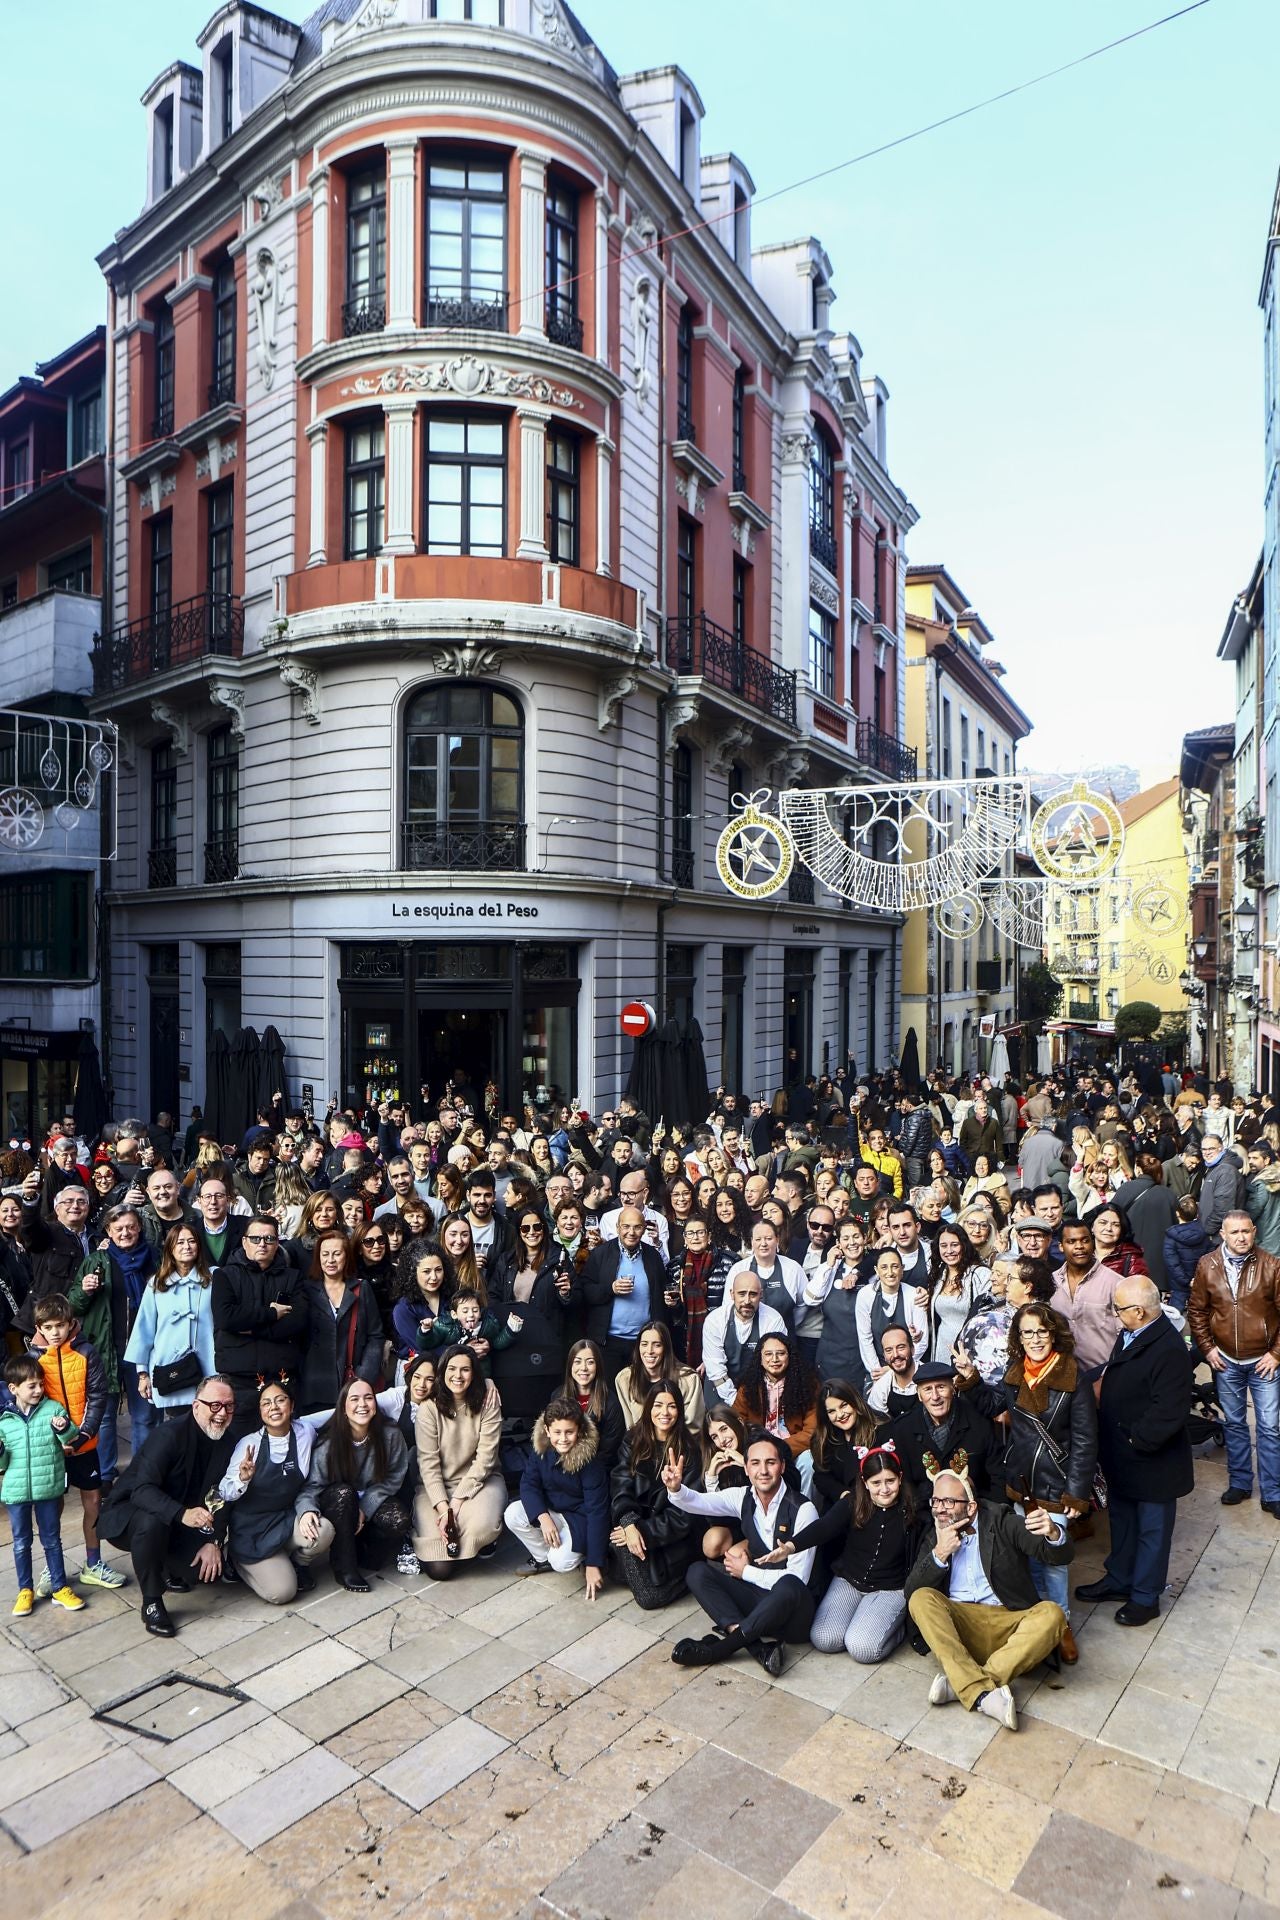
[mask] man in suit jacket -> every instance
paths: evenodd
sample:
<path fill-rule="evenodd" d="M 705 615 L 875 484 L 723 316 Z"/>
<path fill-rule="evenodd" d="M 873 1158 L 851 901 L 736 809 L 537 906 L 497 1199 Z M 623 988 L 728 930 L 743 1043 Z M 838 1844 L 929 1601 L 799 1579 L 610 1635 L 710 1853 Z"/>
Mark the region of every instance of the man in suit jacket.
<path fill-rule="evenodd" d="M 917 1406 L 892 1422 L 890 1432 L 914 1493 L 921 1500 L 928 1495 L 933 1474 L 954 1464 L 966 1474 L 979 1500 L 989 1496 L 992 1467 L 1001 1451 L 993 1424 L 964 1393 L 957 1396 L 955 1369 L 947 1363 L 929 1361 L 918 1366 L 913 1377 L 917 1392 Z"/>
<path fill-rule="evenodd" d="M 1018 1722 L 1010 1681 L 1042 1661 L 1059 1643 L 1066 1628 L 1065 1616 L 1057 1604 L 1039 1599 L 1029 1563 L 1068 1564 L 1074 1549 L 1060 1518 L 1037 1506 L 1022 1517 L 1013 1509 L 975 1500 L 967 1479 L 948 1469 L 934 1479 L 931 1505 L 934 1521 L 904 1586 L 911 1618 L 942 1666 L 929 1691 L 931 1706 L 958 1700 L 970 1711 L 977 1709 L 1015 1732 Z"/>
<path fill-rule="evenodd" d="M 644 1243 L 645 1215 L 638 1206 L 625 1206 L 618 1214 L 616 1239 L 603 1241 L 591 1254 L 583 1270 L 582 1284 L 586 1307 L 586 1333 L 604 1350 L 607 1379 L 630 1364 L 635 1340 L 642 1326 L 653 1319 L 669 1326 L 669 1312 L 665 1297 L 667 1272 L 657 1251 Z"/>
<path fill-rule="evenodd" d="M 1114 1295 L 1113 1311 L 1121 1329 L 1102 1377 L 1099 1402 L 1099 1457 L 1108 1485 L 1111 1546 L 1102 1579 L 1076 1589 L 1077 1597 L 1093 1601 L 1115 1598 L 1122 1602 L 1114 1617 L 1121 1626 L 1144 1625 L 1156 1617 L 1166 1580 L 1178 1498 L 1193 1492 L 1194 1461 L 1186 1425 L 1193 1387 L 1194 1363 L 1180 1334 L 1163 1313 L 1159 1290 L 1148 1277 L 1121 1278 Z"/>

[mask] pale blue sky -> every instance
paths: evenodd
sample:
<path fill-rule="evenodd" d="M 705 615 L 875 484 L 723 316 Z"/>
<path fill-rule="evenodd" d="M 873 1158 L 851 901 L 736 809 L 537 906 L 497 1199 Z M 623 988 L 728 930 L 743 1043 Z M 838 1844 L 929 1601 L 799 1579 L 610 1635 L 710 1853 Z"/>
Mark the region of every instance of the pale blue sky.
<path fill-rule="evenodd" d="M 1011 691 L 1038 724 L 1024 755 L 1035 766 L 1113 759 L 1172 770 L 1183 728 L 1231 717 L 1232 684 L 1213 656 L 1233 594 L 1245 583 L 1261 542 L 1262 443 L 1259 284 L 1277 163 L 1275 77 L 1280 70 L 1280 6 L 1273 0 L 1211 0 L 1196 13 L 1017 99 L 758 209 L 756 240 L 816 232 L 834 261 L 836 326 L 852 330 L 891 391 L 889 463 L 921 514 L 909 557 L 946 563 L 994 632 Z M 739 152 L 762 194 L 1124 33 L 1171 9 L 1157 0 L 971 0 L 852 0 L 819 6 L 808 0 L 578 0 L 578 13 L 619 71 L 677 61 L 692 75 L 707 108 L 703 150 Z M 104 315 L 94 254 L 140 206 L 144 165 L 143 88 L 173 57 L 188 57 L 215 0 L 63 0 L 47 9 L 9 3 L 0 30 L 5 69 L 30 80 L 9 90 L 0 143 L 8 190 L 0 220 L 7 269 L 0 309 L 0 385 L 60 348 Z"/>

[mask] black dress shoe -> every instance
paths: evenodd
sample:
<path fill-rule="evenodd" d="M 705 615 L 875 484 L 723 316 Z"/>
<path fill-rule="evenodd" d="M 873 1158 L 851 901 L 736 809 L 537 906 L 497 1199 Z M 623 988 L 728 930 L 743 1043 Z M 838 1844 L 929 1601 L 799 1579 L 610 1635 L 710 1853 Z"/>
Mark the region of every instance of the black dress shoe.
<path fill-rule="evenodd" d="M 700 1639 L 687 1639 L 677 1642 L 672 1652 L 672 1659 L 678 1664 L 693 1666 L 704 1666 L 717 1664 L 732 1657 L 745 1645 L 736 1631 L 722 1635 L 710 1634 Z"/>
<path fill-rule="evenodd" d="M 782 1642 L 770 1641 L 761 1641 L 751 1646 L 750 1650 L 764 1670 L 773 1678 L 779 1677 L 785 1665 L 785 1649 Z"/>
<path fill-rule="evenodd" d="M 1262 1510 L 1270 1514 L 1273 1518 L 1280 1519 L 1280 1500 L 1270 1501 L 1263 1500 L 1261 1503 Z"/>
<path fill-rule="evenodd" d="M 341 1576 L 341 1585 L 348 1591 L 359 1593 L 368 1593 L 372 1590 L 370 1584 L 361 1573 Z"/>
<path fill-rule="evenodd" d="M 1230 1486 L 1222 1494 L 1220 1503 L 1224 1506 L 1232 1506 L 1244 1503 L 1251 1499 L 1251 1490 Z"/>
<path fill-rule="evenodd" d="M 166 1574 L 164 1583 L 166 1592 L 174 1592 L 185 1593 L 190 1591 L 190 1583 L 180 1575 Z"/>
<path fill-rule="evenodd" d="M 1113 1598 L 1124 1601 L 1128 1599 L 1128 1592 L 1103 1577 L 1092 1583 L 1077 1585 L 1074 1590 L 1074 1598 L 1086 1602 L 1098 1602 Z"/>
<path fill-rule="evenodd" d="M 160 1637 L 171 1638 L 176 1636 L 176 1628 L 164 1605 L 162 1600 L 145 1601 L 142 1608 L 142 1621 L 147 1632 Z"/>
<path fill-rule="evenodd" d="M 1144 1626 L 1159 1616 L 1159 1605 L 1144 1605 L 1128 1600 L 1125 1604 L 1116 1611 L 1115 1621 L 1122 1626 Z"/>
<path fill-rule="evenodd" d="M 309 1567 L 295 1563 L 296 1591 L 300 1594 L 314 1591 L 317 1584 L 316 1577 Z"/>

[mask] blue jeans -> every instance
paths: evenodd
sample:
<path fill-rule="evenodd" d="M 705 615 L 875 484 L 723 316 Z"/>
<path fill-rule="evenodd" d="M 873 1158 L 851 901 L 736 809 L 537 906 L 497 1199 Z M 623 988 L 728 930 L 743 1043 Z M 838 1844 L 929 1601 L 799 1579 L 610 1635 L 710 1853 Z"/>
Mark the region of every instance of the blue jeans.
<path fill-rule="evenodd" d="M 1253 1464 L 1247 1414 L 1248 1397 L 1252 1396 L 1255 1419 L 1260 1492 L 1263 1502 L 1280 1501 L 1280 1375 L 1265 1380 L 1258 1375 L 1253 1362 L 1227 1360 L 1223 1371 L 1216 1374 L 1214 1382 L 1225 1419 L 1225 1434 L 1229 1481 L 1231 1486 L 1251 1493 L 1253 1485 Z"/>
<path fill-rule="evenodd" d="M 1132 1501 L 1112 1494 L 1108 1509 L 1112 1547 L 1105 1563 L 1107 1578 L 1117 1587 L 1122 1588 L 1136 1605 L 1157 1606 L 1166 1583 L 1177 1502 Z"/>
<path fill-rule="evenodd" d="M 60 1502 L 54 1499 L 9 1505 L 7 1509 L 10 1522 L 18 1589 L 33 1589 L 32 1564 L 33 1522 L 38 1529 L 53 1589 L 57 1591 L 66 1585 L 66 1573 L 60 1535 L 59 1514 Z"/>
<path fill-rule="evenodd" d="M 1034 1585 L 1041 1599 L 1056 1603 L 1070 1623 L 1070 1588 L 1067 1564 L 1051 1566 L 1034 1559 L 1029 1559 L 1028 1563 Z M 1070 1515 L 1055 1513 L 1052 1517 L 1062 1528 L 1067 1526 Z M 1020 1502 L 1015 1507 L 1020 1516 L 1024 1515 L 1025 1510 Z"/>
<path fill-rule="evenodd" d="M 148 1435 L 162 1422 L 162 1411 L 141 1395 L 138 1386 L 138 1369 L 131 1363 L 121 1361 L 120 1366 L 122 1384 L 127 1400 L 130 1419 L 131 1455 L 136 1457 Z M 115 1478 L 118 1470 L 118 1396 L 108 1395 L 108 1402 L 100 1425 L 98 1455 L 100 1472 L 104 1481 Z"/>

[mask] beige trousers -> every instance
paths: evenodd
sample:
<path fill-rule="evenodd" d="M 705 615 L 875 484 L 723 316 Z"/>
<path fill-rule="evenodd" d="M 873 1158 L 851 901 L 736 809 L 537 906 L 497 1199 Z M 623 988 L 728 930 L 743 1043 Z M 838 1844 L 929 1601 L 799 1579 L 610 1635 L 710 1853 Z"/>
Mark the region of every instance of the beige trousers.
<path fill-rule="evenodd" d="M 306 1565 L 330 1548 L 334 1537 L 334 1528 L 330 1521 L 318 1515 L 321 1529 L 315 1541 L 303 1541 L 300 1530 L 300 1521 L 295 1521 L 289 1552 L 282 1552 L 260 1561 L 247 1561 L 233 1554 L 234 1564 L 243 1581 L 256 1596 L 272 1605 L 286 1605 L 297 1596 L 296 1562 Z"/>
<path fill-rule="evenodd" d="M 939 1661 L 959 1701 L 971 1711 L 982 1693 L 1010 1683 L 1011 1679 L 1040 1663 L 1059 1643 L 1067 1623 L 1058 1605 L 1044 1601 L 1023 1612 L 953 1600 L 936 1589 L 922 1588 L 913 1593 L 908 1604 L 910 1615 Z"/>

